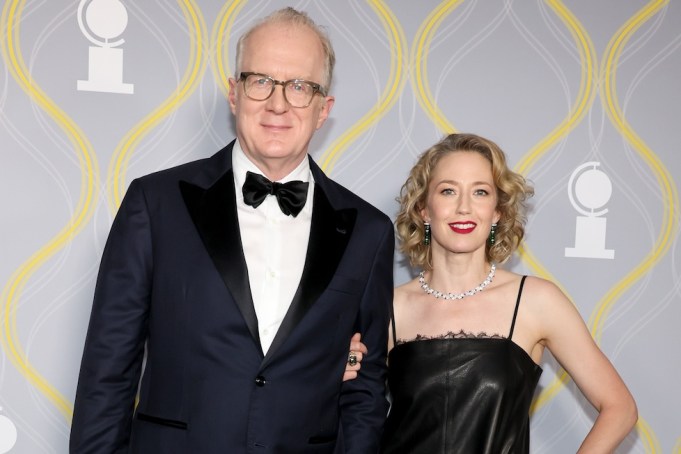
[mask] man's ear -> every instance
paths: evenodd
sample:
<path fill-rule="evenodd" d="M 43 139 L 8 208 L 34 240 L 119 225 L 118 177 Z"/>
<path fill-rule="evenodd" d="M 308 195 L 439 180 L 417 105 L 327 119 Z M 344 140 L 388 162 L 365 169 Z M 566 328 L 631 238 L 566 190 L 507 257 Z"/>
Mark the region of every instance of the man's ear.
<path fill-rule="evenodd" d="M 332 96 L 327 96 L 322 99 L 322 104 L 321 108 L 317 122 L 316 129 L 319 129 L 325 122 L 329 116 L 331 110 L 335 102 L 335 98 Z"/>
<path fill-rule="evenodd" d="M 229 88 L 228 99 L 230 107 L 230 111 L 231 110 L 233 114 L 236 114 L 236 102 L 237 80 L 233 78 L 229 78 Z"/>

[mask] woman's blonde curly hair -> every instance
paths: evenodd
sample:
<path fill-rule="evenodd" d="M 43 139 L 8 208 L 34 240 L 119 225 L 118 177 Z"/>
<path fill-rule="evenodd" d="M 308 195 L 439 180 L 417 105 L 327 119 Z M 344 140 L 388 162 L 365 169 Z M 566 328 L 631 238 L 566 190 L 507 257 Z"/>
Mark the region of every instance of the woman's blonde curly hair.
<path fill-rule="evenodd" d="M 441 158 L 453 152 L 477 152 L 489 160 L 492 166 L 493 179 L 497 193 L 497 211 L 501 214 L 496 228 L 494 245 L 486 244 L 486 261 L 497 263 L 504 263 L 517 248 L 524 236 L 524 230 L 526 206 L 526 199 L 535 193 L 523 176 L 513 171 L 508 167 L 504 153 L 494 142 L 473 134 L 450 134 L 422 154 L 412 169 L 408 178 L 402 187 L 397 200 L 400 204 L 400 211 L 396 220 L 396 228 L 401 250 L 409 259 L 412 266 L 428 270 L 432 269 L 431 247 L 423 243 L 425 228 L 420 212 L 425 206 L 432 174 Z"/>

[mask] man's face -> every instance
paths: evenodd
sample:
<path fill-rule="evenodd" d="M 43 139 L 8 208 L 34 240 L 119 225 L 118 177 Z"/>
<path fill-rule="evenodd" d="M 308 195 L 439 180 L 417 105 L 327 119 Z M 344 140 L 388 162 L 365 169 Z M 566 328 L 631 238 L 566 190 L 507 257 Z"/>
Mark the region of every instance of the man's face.
<path fill-rule="evenodd" d="M 243 83 L 231 77 L 229 97 L 230 107 L 236 119 L 237 136 L 246 155 L 263 171 L 279 169 L 281 174 L 267 176 L 278 180 L 290 172 L 305 158 L 310 140 L 315 131 L 323 125 L 334 103 L 333 97 L 316 94 L 308 108 L 292 108 L 284 98 L 282 86 L 277 85 L 271 97 L 264 101 L 254 101 L 245 95 Z M 277 80 L 304 79 L 321 85 L 324 81 L 324 55 L 320 41 L 314 32 L 305 27 L 294 27 L 281 24 L 266 24 L 255 30 L 244 45 L 240 71 L 255 72 L 265 74 Z"/>

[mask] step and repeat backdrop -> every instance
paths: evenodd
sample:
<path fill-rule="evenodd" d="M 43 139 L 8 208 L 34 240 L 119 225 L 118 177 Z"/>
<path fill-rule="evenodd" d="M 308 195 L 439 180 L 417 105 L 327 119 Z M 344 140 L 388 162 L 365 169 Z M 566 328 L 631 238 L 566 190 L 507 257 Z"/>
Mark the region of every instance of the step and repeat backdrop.
<path fill-rule="evenodd" d="M 332 91 L 337 100 L 330 119 L 313 140 L 311 154 L 329 175 L 395 218 L 397 194 L 417 156 L 449 132 L 473 132 L 493 139 L 506 151 L 513 167 L 532 181 L 536 189 L 529 214 L 528 235 L 519 254 L 506 267 L 552 279 L 572 298 L 600 346 L 617 368 L 637 399 L 641 418 L 618 453 L 681 453 L 681 299 L 678 180 L 681 176 L 681 1 L 508 0 L 460 1 L 369 0 L 231 1 L 5 0 L 1 15 L 0 123 L 0 453 L 66 453 L 78 370 L 100 256 L 112 219 L 129 183 L 135 177 L 213 154 L 234 137 L 234 123 L 226 99 L 237 37 L 257 18 L 286 5 L 305 10 L 329 31 L 338 57 Z M 574 453 L 597 415 L 549 354 L 531 414 L 533 453 Z M 399 285 L 417 274 L 396 254 L 395 281 Z"/>

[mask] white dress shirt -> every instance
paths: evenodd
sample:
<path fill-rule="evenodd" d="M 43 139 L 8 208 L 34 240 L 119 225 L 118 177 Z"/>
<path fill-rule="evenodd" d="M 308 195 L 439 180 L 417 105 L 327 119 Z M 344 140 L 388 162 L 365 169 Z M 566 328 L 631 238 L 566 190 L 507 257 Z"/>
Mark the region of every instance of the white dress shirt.
<path fill-rule="evenodd" d="M 313 201 L 314 183 L 307 157 L 287 176 L 278 181 L 282 183 L 294 180 L 310 182 L 306 202 L 301 212 L 295 217 L 283 214 L 274 195 L 268 195 L 260 206 L 254 208 L 244 203 L 242 188 L 247 171 L 263 174 L 246 156 L 237 140 L 233 148 L 232 161 L 236 194 L 236 202 L 241 239 L 248 271 L 250 287 L 257 317 L 260 340 L 263 353 L 267 352 L 285 316 L 299 285 L 305 261 L 309 239 Z"/>

